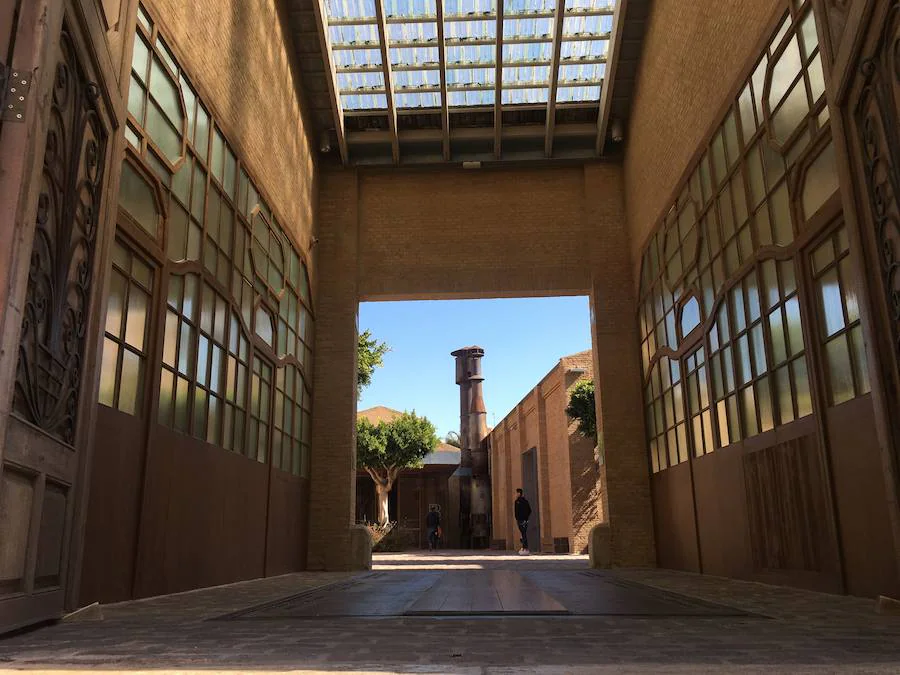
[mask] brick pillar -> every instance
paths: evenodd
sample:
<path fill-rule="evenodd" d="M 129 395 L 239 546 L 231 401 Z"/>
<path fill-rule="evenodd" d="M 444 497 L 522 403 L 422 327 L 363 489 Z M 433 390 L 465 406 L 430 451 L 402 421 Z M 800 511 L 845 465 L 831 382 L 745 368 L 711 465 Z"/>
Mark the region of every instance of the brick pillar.
<path fill-rule="evenodd" d="M 355 520 L 356 441 L 355 436 L 356 398 L 357 330 L 358 191 L 356 171 L 323 172 L 321 176 L 317 257 L 317 291 L 312 444 L 310 488 L 308 568 L 313 569 L 339 570 L 352 568 L 350 529 Z"/>
<path fill-rule="evenodd" d="M 547 430 L 546 406 L 542 384 L 538 384 L 533 393 L 536 399 L 535 405 L 538 425 L 538 471 L 541 513 L 541 551 L 553 552 L 554 548 L 551 510 L 552 506 L 550 476 L 550 454 L 551 450 Z"/>
<path fill-rule="evenodd" d="M 593 200 L 590 195 L 599 193 L 599 186 L 614 182 L 621 185 L 621 175 L 611 167 L 601 164 L 585 166 L 585 215 L 595 225 L 598 235 L 594 241 L 594 271 L 591 296 L 591 318 L 598 433 L 598 444 L 605 456 L 600 478 L 604 479 L 606 517 L 610 526 L 611 561 L 614 566 L 655 566 L 656 559 L 649 474 L 644 425 L 642 388 L 633 269 L 622 200 Z M 620 189 L 612 194 L 623 194 Z"/>

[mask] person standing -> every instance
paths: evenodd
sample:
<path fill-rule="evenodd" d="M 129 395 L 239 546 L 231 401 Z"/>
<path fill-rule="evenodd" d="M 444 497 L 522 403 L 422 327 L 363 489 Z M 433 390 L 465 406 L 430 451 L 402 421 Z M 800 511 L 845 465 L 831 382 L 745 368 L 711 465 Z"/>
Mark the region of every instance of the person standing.
<path fill-rule="evenodd" d="M 516 490 L 517 496 L 514 505 L 514 513 L 518 528 L 521 534 L 521 543 L 522 547 L 519 552 L 520 556 L 529 554 L 527 535 L 528 522 L 532 511 L 529 503 L 525 496 L 521 487 Z"/>
<path fill-rule="evenodd" d="M 437 546 L 438 536 L 438 531 L 440 527 L 440 515 L 437 510 L 436 506 L 432 505 L 426 519 L 426 524 L 428 536 L 428 542 L 429 550 L 435 550 Z"/>

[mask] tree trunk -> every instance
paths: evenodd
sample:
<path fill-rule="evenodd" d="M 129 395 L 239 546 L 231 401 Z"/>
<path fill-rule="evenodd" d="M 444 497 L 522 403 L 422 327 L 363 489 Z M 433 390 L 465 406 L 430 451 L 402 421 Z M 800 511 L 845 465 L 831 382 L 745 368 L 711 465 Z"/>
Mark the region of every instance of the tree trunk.
<path fill-rule="evenodd" d="M 390 490 L 386 485 L 379 482 L 375 482 L 376 494 L 376 505 L 377 509 L 376 514 L 378 524 L 385 525 L 389 522 L 388 503 L 388 495 Z"/>

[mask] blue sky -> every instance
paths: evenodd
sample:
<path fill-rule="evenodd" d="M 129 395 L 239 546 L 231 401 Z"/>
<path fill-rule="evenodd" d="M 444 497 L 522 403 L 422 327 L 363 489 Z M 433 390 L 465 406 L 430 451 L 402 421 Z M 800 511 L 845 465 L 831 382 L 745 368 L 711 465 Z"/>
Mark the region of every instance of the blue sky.
<path fill-rule="evenodd" d="M 459 428 L 459 390 L 455 382 L 454 359 L 449 353 L 461 347 L 477 345 L 485 349 L 483 364 L 485 401 L 489 426 L 494 426 L 517 404 L 562 357 L 591 347 L 589 301 L 586 296 L 573 297 L 533 298 L 454 301 L 383 302 L 360 304 L 359 331 L 371 330 L 373 336 L 388 343 L 392 349 L 385 357 L 383 367 L 375 371 L 372 384 L 364 390 L 358 404 L 360 410 L 380 405 L 400 410 L 414 410 L 435 423 L 439 437 Z"/>

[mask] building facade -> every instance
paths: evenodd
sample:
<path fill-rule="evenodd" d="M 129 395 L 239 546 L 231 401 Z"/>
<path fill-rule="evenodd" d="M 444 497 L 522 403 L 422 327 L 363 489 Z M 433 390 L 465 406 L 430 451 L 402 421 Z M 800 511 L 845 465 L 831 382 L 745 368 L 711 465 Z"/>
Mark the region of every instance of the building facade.
<path fill-rule="evenodd" d="M 894 59 L 900 16 L 897 0 L 589 1 L 498 9 L 440 2 L 426 11 L 365 2 L 345 17 L 349 4 L 290 0 L 14 0 L 0 5 L 3 95 L 0 154 L 0 628 L 26 625 L 97 599 L 123 599 L 302 569 L 347 569 L 359 566 L 355 518 L 356 318 L 359 301 L 587 294 L 592 303 L 593 368 L 603 462 L 599 469 L 611 559 L 615 565 L 654 565 L 864 595 L 900 595 L 900 356 L 897 351 L 898 85 Z M 519 11 L 531 11 L 546 31 L 523 36 Z M 458 73 L 470 58 L 479 80 Z"/>
<path fill-rule="evenodd" d="M 585 438 L 577 429 L 578 424 L 566 415 L 571 389 L 578 382 L 592 377 L 593 352 L 589 350 L 561 358 L 557 364 L 490 433 L 492 497 L 492 536 L 495 547 L 512 550 L 520 548 L 518 531 L 513 512 L 516 488 L 522 488 L 533 510 L 528 532 L 531 551 L 565 553 L 586 553 L 591 529 L 603 521 L 603 498 L 598 459 L 593 439 Z"/>

